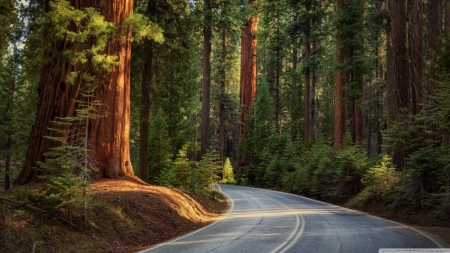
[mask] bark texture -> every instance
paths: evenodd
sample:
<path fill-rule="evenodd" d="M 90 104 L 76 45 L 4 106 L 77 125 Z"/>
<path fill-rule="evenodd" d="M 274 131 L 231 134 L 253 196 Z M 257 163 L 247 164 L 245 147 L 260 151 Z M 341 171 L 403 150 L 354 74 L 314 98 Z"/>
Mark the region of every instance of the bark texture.
<path fill-rule="evenodd" d="M 252 104 L 256 98 L 256 50 L 257 40 L 255 32 L 257 28 L 257 13 L 247 20 L 247 22 L 244 27 L 241 42 L 241 62 L 240 85 L 240 103 L 242 108 L 240 117 L 239 134 L 240 141 L 242 141 L 244 134 L 244 125 Z M 250 0 L 249 5 L 254 8 L 256 0 Z M 244 164 L 246 159 L 241 156 L 239 164 Z"/>
<path fill-rule="evenodd" d="M 392 119 L 396 121 L 410 115 L 414 115 L 420 112 L 423 95 L 423 84 L 422 86 L 423 73 L 423 4 L 422 0 L 413 0 L 401 1 L 389 0 L 388 5 L 390 14 L 391 26 L 390 38 L 392 58 L 393 59 L 392 66 L 393 72 L 392 83 L 387 85 L 391 87 L 394 97 L 389 106 L 393 106 L 393 112 Z M 400 153 L 393 153 L 393 162 L 400 171 L 404 166 L 404 154 Z"/>
<path fill-rule="evenodd" d="M 311 139 L 311 92 L 310 88 L 311 88 L 310 82 L 311 78 L 311 70 L 308 64 L 310 59 L 311 53 L 310 35 L 311 31 L 311 21 L 309 16 L 309 12 L 311 8 L 311 4 L 310 0 L 305 1 L 305 7 L 308 14 L 307 15 L 305 23 L 305 36 L 306 40 L 305 45 L 305 61 L 306 65 L 305 72 L 305 87 L 304 96 L 305 110 L 304 115 L 305 119 L 304 126 L 305 130 L 304 135 L 304 140 L 305 142 Z"/>
<path fill-rule="evenodd" d="M 105 81 L 95 89 L 94 99 L 102 101 L 103 105 L 98 108 L 98 113 L 104 117 L 90 120 L 88 131 L 89 135 L 89 157 L 96 162 L 97 171 L 93 178 L 117 178 L 124 175 L 133 175 L 129 149 L 130 107 L 130 67 L 131 43 L 129 39 L 132 30 L 128 28 L 120 28 L 120 25 L 133 10 L 133 0 L 113 0 L 107 1 L 71 0 L 70 3 L 77 9 L 92 7 L 100 11 L 107 21 L 116 23 L 119 33 L 125 35 L 121 38 L 111 37 L 104 52 L 109 55 L 116 55 L 120 64 L 109 73 L 97 73 L 95 77 Z M 56 117 L 74 116 L 76 105 L 73 100 L 78 99 L 83 100 L 80 94 L 80 87 L 84 86 L 81 82 L 71 85 L 66 82 L 67 75 L 73 71 L 76 71 L 78 67 L 69 63 L 61 56 L 53 57 L 50 49 L 45 56 L 53 60 L 51 62 L 41 67 L 40 78 L 38 85 L 38 103 L 35 123 L 32 129 L 29 146 L 24 164 L 15 184 L 25 184 L 32 181 L 39 181 L 37 177 L 40 172 L 36 170 L 37 162 L 45 160 L 44 153 L 54 147 L 62 144 L 45 138 L 44 136 L 54 135 L 47 129 Z M 67 41 L 54 41 L 52 51 L 61 52 L 71 47 Z M 59 72 L 51 71 L 56 67 L 61 68 Z"/>
<path fill-rule="evenodd" d="M 256 49 L 257 41 L 256 36 L 253 31 L 256 31 L 257 27 L 257 14 L 249 18 L 244 28 L 242 37 L 241 42 L 241 62 L 240 85 L 240 103 L 242 107 L 242 112 L 240 118 L 241 123 L 240 128 L 240 136 L 243 136 L 245 119 L 248 115 L 251 104 L 255 101 L 256 97 Z M 250 5 L 254 6 L 256 2 L 255 0 L 251 0 Z"/>
<path fill-rule="evenodd" d="M 204 34 L 203 65 L 203 74 L 202 97 L 202 108 L 201 131 L 201 148 L 200 152 L 201 156 L 205 154 L 209 146 L 209 123 L 210 101 L 211 74 L 211 43 L 212 33 L 211 22 L 211 18 L 212 0 L 205 0 L 205 15 Z"/>
<path fill-rule="evenodd" d="M 345 134 L 346 126 L 345 121 L 346 117 L 345 108 L 345 102 L 346 94 L 344 90 L 346 83 L 346 74 L 344 69 L 342 66 L 345 60 L 345 53 L 343 52 L 343 48 L 339 39 L 340 35 L 340 30 L 336 29 L 337 38 L 336 45 L 336 63 L 338 67 L 336 71 L 336 84 L 335 89 L 336 93 L 335 97 L 334 128 L 334 145 L 335 149 L 339 149 L 343 143 L 343 138 Z M 336 10 L 339 16 L 345 3 L 345 0 L 338 0 Z"/>
<path fill-rule="evenodd" d="M 439 8 L 440 6 L 440 0 L 428 0 L 428 61 L 433 61 L 436 57 L 434 52 L 439 49 L 436 41 L 440 34 L 440 21 L 441 17 Z M 436 87 L 436 82 L 435 84 L 436 77 L 433 73 L 429 73 L 428 78 L 429 76 L 428 85 L 428 95 L 432 95 Z"/>

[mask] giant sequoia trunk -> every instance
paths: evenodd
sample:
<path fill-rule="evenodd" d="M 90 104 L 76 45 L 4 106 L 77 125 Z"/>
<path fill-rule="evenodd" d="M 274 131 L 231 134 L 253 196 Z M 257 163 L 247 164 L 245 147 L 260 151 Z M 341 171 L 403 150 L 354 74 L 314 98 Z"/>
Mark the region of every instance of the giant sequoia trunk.
<path fill-rule="evenodd" d="M 423 10 L 422 8 L 423 4 L 422 0 L 416 0 L 400 1 L 388 0 L 388 6 L 390 11 L 391 29 L 390 38 L 392 58 L 392 83 L 387 85 L 392 91 L 395 98 L 389 102 L 394 103 L 389 105 L 393 110 L 392 118 L 395 121 L 406 118 L 404 116 L 417 114 L 421 108 L 423 89 L 422 83 L 423 75 L 423 59 L 422 55 L 423 51 Z M 404 158 L 405 154 L 398 152 L 393 154 L 393 163 L 401 170 L 404 166 Z"/>
<path fill-rule="evenodd" d="M 242 141 L 244 134 L 244 124 L 249 113 L 251 104 L 255 101 L 256 97 L 256 48 L 257 40 L 254 32 L 257 28 L 257 13 L 247 20 L 247 22 L 244 27 L 241 42 L 241 62 L 240 85 L 240 103 L 242 107 L 242 111 L 240 117 L 239 133 L 240 141 Z M 239 162 L 241 166 L 246 163 L 245 158 L 241 157 Z M 250 0 L 249 4 L 253 8 L 257 2 L 254 0 Z"/>
<path fill-rule="evenodd" d="M 345 61 L 345 54 L 339 38 L 341 36 L 339 27 L 336 32 L 337 36 L 336 49 L 336 64 L 338 65 L 338 69 L 336 71 L 336 84 L 335 88 L 336 92 L 335 100 L 334 125 L 334 146 L 337 150 L 342 146 L 343 142 L 343 138 L 345 134 L 346 127 L 345 118 L 346 120 L 345 105 L 345 101 L 346 95 L 344 89 L 346 85 L 347 80 L 345 71 L 342 65 Z M 341 13 L 345 3 L 345 0 L 338 0 L 336 9 L 338 15 L 342 15 Z"/>
<path fill-rule="evenodd" d="M 133 175 L 129 151 L 130 105 L 130 67 L 131 45 L 129 38 L 132 31 L 128 28 L 120 28 L 120 25 L 133 9 L 133 0 L 112 0 L 106 1 L 73 0 L 69 1 L 77 9 L 92 7 L 100 11 L 107 21 L 115 23 L 118 31 L 125 36 L 119 37 L 111 37 L 105 50 L 106 55 L 115 55 L 120 63 L 109 73 L 96 73 L 96 79 L 105 81 L 94 90 L 94 99 L 102 101 L 103 105 L 98 107 L 98 113 L 104 117 L 90 120 L 88 131 L 88 146 L 90 159 L 94 160 L 98 169 L 95 173 L 95 178 L 115 178 L 125 175 Z M 52 52 L 61 52 L 70 48 L 70 44 L 66 41 L 54 41 L 52 50 L 47 51 L 45 57 L 53 60 L 41 67 L 38 89 L 38 103 L 35 123 L 32 129 L 29 145 L 24 165 L 15 183 L 22 184 L 38 180 L 39 172 L 36 161 L 45 161 L 45 153 L 51 148 L 62 144 L 48 139 L 43 136 L 55 135 L 47 129 L 56 117 L 74 116 L 76 107 L 75 99 L 84 100 L 80 93 L 83 86 L 81 81 L 74 85 L 67 84 L 67 75 L 73 71 L 77 71 L 77 66 L 69 63 L 60 56 L 52 57 Z M 53 71 L 56 67 L 59 71 Z"/>

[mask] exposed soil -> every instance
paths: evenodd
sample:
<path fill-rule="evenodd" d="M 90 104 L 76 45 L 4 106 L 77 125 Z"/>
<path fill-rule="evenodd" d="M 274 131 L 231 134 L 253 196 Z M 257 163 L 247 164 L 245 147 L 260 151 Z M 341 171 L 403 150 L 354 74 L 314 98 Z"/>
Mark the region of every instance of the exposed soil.
<path fill-rule="evenodd" d="M 49 215 L 30 212 L 16 205 L 0 200 L 0 252 L 65 252 L 134 252 L 208 225 L 218 218 L 228 207 L 227 201 L 220 196 L 202 193 L 195 194 L 191 192 L 182 190 L 149 185 L 134 177 L 123 177 L 118 180 L 103 180 L 93 183 L 92 190 L 95 200 L 91 201 L 87 209 L 87 221 L 82 220 L 83 215 L 79 212 L 72 215 L 73 226 L 60 221 Z M 68 212 L 58 214 L 68 220 Z M 11 195 L 13 191 L 7 191 L 0 195 L 5 196 Z"/>

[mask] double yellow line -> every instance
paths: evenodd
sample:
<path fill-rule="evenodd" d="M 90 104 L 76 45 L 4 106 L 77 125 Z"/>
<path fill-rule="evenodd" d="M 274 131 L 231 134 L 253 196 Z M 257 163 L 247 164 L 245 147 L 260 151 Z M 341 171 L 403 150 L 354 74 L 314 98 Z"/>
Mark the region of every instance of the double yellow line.
<path fill-rule="evenodd" d="M 290 234 L 288 238 L 276 248 L 269 253 L 283 253 L 285 252 L 293 246 L 298 240 L 302 234 L 304 230 L 305 226 L 305 221 L 303 215 L 299 215 L 295 210 L 284 204 L 274 199 L 269 197 L 266 195 L 258 193 L 258 194 L 263 196 L 268 199 L 284 207 L 290 211 L 295 215 L 296 219 L 296 224 L 294 229 Z"/>

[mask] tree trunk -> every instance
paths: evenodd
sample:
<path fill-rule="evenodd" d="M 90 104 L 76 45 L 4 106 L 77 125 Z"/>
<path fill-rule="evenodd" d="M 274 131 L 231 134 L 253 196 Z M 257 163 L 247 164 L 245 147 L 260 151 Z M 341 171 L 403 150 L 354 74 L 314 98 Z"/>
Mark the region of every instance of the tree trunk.
<path fill-rule="evenodd" d="M 211 24 L 212 16 L 211 18 L 212 0 L 205 0 L 205 12 L 204 35 L 204 39 L 203 46 L 204 44 L 203 59 L 203 74 L 202 97 L 202 108 L 201 131 L 201 144 L 200 155 L 203 156 L 206 152 L 209 146 L 209 122 L 210 100 L 211 70 L 211 43 L 212 31 Z"/>
<path fill-rule="evenodd" d="M 239 140 L 243 140 L 246 118 L 250 111 L 250 107 L 256 98 L 256 50 L 257 41 L 255 32 L 257 28 L 257 13 L 248 19 L 247 23 L 244 27 L 241 42 L 241 62 L 240 85 L 240 102 L 242 109 L 240 117 L 239 134 Z M 248 162 L 245 157 L 239 157 L 239 164 L 242 165 Z M 250 0 L 249 5 L 254 8 L 257 0 Z"/>
<path fill-rule="evenodd" d="M 445 0 L 445 30 L 447 34 L 450 34 L 450 0 Z"/>
<path fill-rule="evenodd" d="M 139 158 L 139 176 L 144 182 L 148 182 L 148 158 L 149 136 L 149 126 L 150 104 L 150 86 L 152 83 L 152 77 L 153 73 L 152 69 L 153 53 L 153 46 L 151 41 L 146 40 L 144 44 L 145 55 L 144 58 L 144 63 L 142 76 L 141 93 L 141 99 L 140 122 L 140 135 Z"/>
<path fill-rule="evenodd" d="M 387 22 L 386 29 L 386 67 L 386 71 L 387 99 L 386 104 L 387 102 L 387 123 L 389 127 L 395 120 L 395 98 L 394 89 L 395 81 L 394 74 L 395 76 L 394 69 L 394 60 L 393 37 L 394 37 L 392 23 L 393 21 L 390 17 Z M 388 1 L 388 4 L 390 12 L 393 12 L 392 1 Z"/>
<path fill-rule="evenodd" d="M 336 72 L 336 86 L 335 105 L 334 120 L 335 118 L 334 127 L 334 145 L 335 149 L 340 149 L 343 143 L 343 138 L 345 134 L 346 126 L 345 121 L 346 117 L 345 110 L 345 101 L 346 95 L 344 89 L 346 82 L 346 75 L 345 71 L 342 66 L 345 60 L 345 56 L 343 50 L 339 37 L 341 37 L 339 28 L 335 30 L 337 35 L 336 48 L 336 63 L 338 66 Z M 337 15 L 342 15 L 342 9 L 345 3 L 345 0 L 338 0 L 336 9 Z"/>
<path fill-rule="evenodd" d="M 363 112 L 362 108 L 363 94 L 363 82 L 361 81 L 356 89 L 359 94 L 360 94 L 359 97 L 354 99 L 354 115 L 355 115 L 354 119 L 355 135 L 355 139 L 354 141 L 356 145 L 358 145 L 362 146 L 363 142 Z"/>
<path fill-rule="evenodd" d="M 417 114 L 422 110 L 423 94 L 423 0 L 409 0 L 408 6 L 407 37 L 407 42 L 409 70 L 409 80 L 410 86 L 409 90 L 410 94 L 410 112 L 413 116 Z M 403 96 L 400 93 L 399 96 Z"/>
<path fill-rule="evenodd" d="M 311 4 L 310 0 L 306 0 L 305 4 L 307 15 L 306 13 L 305 30 L 305 40 L 306 38 L 305 47 L 305 62 L 306 66 L 304 70 L 305 71 L 304 75 L 305 79 L 304 101 L 305 105 L 304 112 L 304 119 L 305 117 L 304 125 L 305 129 L 304 136 L 305 143 L 311 139 L 311 97 L 310 85 L 311 75 L 310 77 L 311 70 L 308 64 L 310 59 L 311 53 L 310 36 L 311 24 L 310 15 L 309 13 L 311 8 Z"/>
<path fill-rule="evenodd" d="M 428 61 L 432 61 L 436 58 L 435 55 L 435 51 L 439 49 L 436 41 L 440 34 L 440 21 L 441 17 L 440 12 L 440 0 L 428 0 Z M 436 87 L 436 82 L 435 84 L 436 77 L 433 73 L 429 72 L 428 79 L 428 95 L 431 96 Z"/>
<path fill-rule="evenodd" d="M 226 58 L 227 54 L 226 43 L 226 28 L 222 28 L 222 56 L 221 54 L 222 59 L 221 80 L 220 89 L 221 97 L 219 111 L 219 144 L 220 160 L 223 165 L 224 159 L 224 152 L 225 130 L 225 103 L 224 103 L 226 87 Z M 226 13 L 226 4 L 223 11 L 225 17 Z"/>
<path fill-rule="evenodd" d="M 98 108 L 98 114 L 105 117 L 90 120 L 89 129 L 89 155 L 91 160 L 96 161 L 97 170 L 93 178 L 117 178 L 124 175 L 133 175 L 129 149 L 130 107 L 130 67 L 131 45 L 129 38 L 132 30 L 128 28 L 119 28 L 124 19 L 133 12 L 133 0 L 117 0 L 93 2 L 86 0 L 71 0 L 71 4 L 77 9 L 92 7 L 98 9 L 108 22 L 114 22 L 123 36 L 121 37 L 113 36 L 109 41 L 105 51 L 106 55 L 116 55 L 120 65 L 114 67 L 111 73 L 97 73 L 95 78 L 105 80 L 104 84 L 97 87 L 94 92 L 94 99 L 102 101 L 103 105 Z M 22 184 L 39 180 L 37 176 L 42 173 L 36 169 L 38 161 L 45 161 L 44 153 L 54 147 L 62 144 L 43 137 L 53 135 L 48 129 L 55 117 L 74 116 L 76 105 L 74 99 L 84 100 L 80 94 L 81 81 L 74 85 L 68 84 L 66 80 L 68 74 L 77 70 L 77 66 L 71 64 L 61 57 L 61 55 L 53 58 L 51 62 L 42 66 L 38 86 L 38 104 L 35 123 L 32 130 L 28 149 L 23 167 L 15 183 Z M 67 41 L 54 41 L 53 51 L 62 52 L 70 47 Z M 49 50 L 44 57 L 50 58 L 53 50 Z M 58 72 L 53 71 L 56 66 L 62 70 Z"/>

